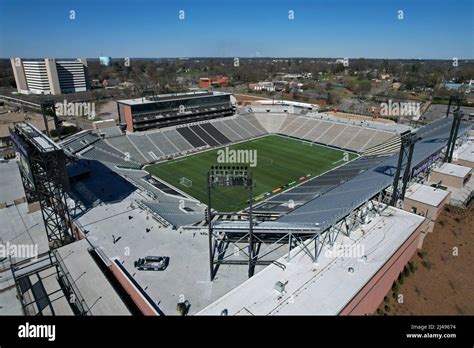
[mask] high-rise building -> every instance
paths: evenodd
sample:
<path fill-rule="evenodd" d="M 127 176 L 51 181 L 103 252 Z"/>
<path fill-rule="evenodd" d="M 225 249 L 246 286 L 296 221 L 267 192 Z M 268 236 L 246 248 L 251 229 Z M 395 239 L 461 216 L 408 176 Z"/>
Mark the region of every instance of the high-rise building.
<path fill-rule="evenodd" d="M 67 60 L 58 60 L 49 58 L 25 60 L 20 58 L 11 58 L 11 62 L 17 87 L 19 93 L 28 94 L 48 94 L 57 95 L 67 93 L 81 92 L 89 89 L 89 85 L 87 69 L 87 62 L 85 59 Z"/>

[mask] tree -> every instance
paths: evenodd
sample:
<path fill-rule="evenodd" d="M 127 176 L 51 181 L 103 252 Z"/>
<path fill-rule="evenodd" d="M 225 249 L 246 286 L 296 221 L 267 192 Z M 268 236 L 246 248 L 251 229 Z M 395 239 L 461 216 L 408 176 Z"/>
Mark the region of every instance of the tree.
<path fill-rule="evenodd" d="M 364 95 L 371 91 L 372 86 L 370 81 L 366 80 L 363 80 L 359 82 L 358 90 L 359 88 L 359 93 Z"/>

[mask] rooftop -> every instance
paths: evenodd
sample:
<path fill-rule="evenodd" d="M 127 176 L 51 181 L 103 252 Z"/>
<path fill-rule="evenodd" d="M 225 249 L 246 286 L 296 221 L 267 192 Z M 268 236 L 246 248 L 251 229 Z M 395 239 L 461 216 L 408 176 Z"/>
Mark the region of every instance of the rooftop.
<path fill-rule="evenodd" d="M 12 204 L 14 200 L 25 196 L 20 178 L 19 169 L 15 161 L 10 161 L 7 163 L 0 163 L 0 202 L 5 202 L 9 205 L 4 208 L 0 209 L 0 245 L 6 246 L 14 246 L 17 250 L 24 249 L 20 254 L 11 255 L 13 262 L 20 261 L 32 256 L 24 252 L 41 254 L 49 250 L 47 237 L 43 222 L 41 211 L 29 213 L 27 203 Z M 0 255 L 0 315 L 23 315 L 22 308 L 17 296 L 17 289 L 10 268 L 10 261 L 8 257 L 4 259 Z"/>
<path fill-rule="evenodd" d="M 416 183 L 414 183 L 408 188 L 406 192 L 405 197 L 415 201 L 430 205 L 436 207 L 449 195 L 449 191 L 447 191 L 437 188 Z"/>
<path fill-rule="evenodd" d="M 58 252 L 85 301 L 90 309 L 91 315 L 130 315 L 129 311 L 104 274 L 91 256 L 88 250 L 91 246 L 86 239 L 84 239 L 59 248 Z"/>
<path fill-rule="evenodd" d="M 23 188 L 21 178 L 17 161 L 12 160 L 5 163 L 0 163 L 0 176 L 2 179 L 0 182 L 0 203 L 4 202 L 8 205 L 13 203 L 13 201 L 20 198 L 25 197 L 24 189 Z"/>
<path fill-rule="evenodd" d="M 129 99 L 117 100 L 117 102 L 122 104 L 133 105 L 148 104 L 157 103 L 163 101 L 178 100 L 194 98 L 215 96 L 216 95 L 228 95 L 228 93 L 217 92 L 201 91 L 192 92 L 169 94 L 165 94 L 149 97 Z"/>
<path fill-rule="evenodd" d="M 247 276 L 246 267 L 224 265 L 220 267 L 215 280 L 211 283 L 209 275 L 209 258 L 207 228 L 177 229 L 164 226 L 154 218 L 152 213 L 139 207 L 136 202 L 149 199 L 145 192 L 139 188 L 127 189 L 127 193 L 107 200 L 108 192 L 103 193 L 101 202 L 88 207 L 76 219 L 86 232 L 87 238 L 93 245 L 100 246 L 107 257 L 111 259 L 117 259 L 139 285 L 166 315 L 177 315 L 176 306 L 182 296 L 191 303 L 190 314 L 197 312 L 246 280 Z M 135 268 L 134 261 L 147 256 L 170 256 L 169 266 L 163 271 L 140 271 Z M 102 171 L 101 176 L 96 178 L 97 182 L 108 182 L 112 190 L 116 191 L 110 171 Z M 88 187 L 92 187 L 88 181 L 82 181 Z M 264 268 L 258 266 L 256 272 Z M 94 179 L 94 172 L 90 180 Z"/>
<path fill-rule="evenodd" d="M 135 206 L 131 206 L 132 200 L 139 198 L 137 193 L 133 193 L 130 197 L 121 202 L 106 204 L 93 208 L 79 218 L 80 223 L 88 231 L 87 235 L 93 244 L 101 246 L 105 254 L 112 259 L 118 259 L 134 279 L 166 315 L 176 315 L 176 305 L 182 296 L 191 303 L 190 315 L 201 309 L 247 279 L 247 273 L 245 267 L 220 267 L 216 281 L 210 282 L 209 274 L 208 237 L 201 230 L 175 230 L 169 227 L 164 227 L 147 212 Z M 134 261 L 146 256 L 169 256 L 170 260 L 168 267 L 163 271 L 139 271 L 134 266 Z"/>
<path fill-rule="evenodd" d="M 49 249 L 41 212 L 40 210 L 30 213 L 28 211 L 28 203 L 13 204 L 13 200 L 24 197 L 25 195 L 16 161 L 10 161 L 6 163 L 0 163 L 0 202 L 7 202 L 8 206 L 0 210 L 0 219 L 1 223 L 0 236 L 0 243 L 31 244 L 38 245 L 38 252 L 41 253 Z"/>
<path fill-rule="evenodd" d="M 24 203 L 17 205 L 12 205 L 6 208 L 0 209 L 0 219 L 1 223 L 0 236 L 0 243 L 8 243 L 18 245 L 38 245 L 38 254 L 49 250 L 47 237 L 43 222 L 41 210 L 30 213 L 28 211 L 28 205 Z"/>
<path fill-rule="evenodd" d="M 438 168 L 434 168 L 433 171 L 439 173 L 453 176 L 461 178 L 463 178 L 471 172 L 471 168 L 463 166 L 450 163 L 445 163 Z"/>
<path fill-rule="evenodd" d="M 470 141 L 459 149 L 458 152 L 457 159 L 474 163 L 474 141 Z"/>

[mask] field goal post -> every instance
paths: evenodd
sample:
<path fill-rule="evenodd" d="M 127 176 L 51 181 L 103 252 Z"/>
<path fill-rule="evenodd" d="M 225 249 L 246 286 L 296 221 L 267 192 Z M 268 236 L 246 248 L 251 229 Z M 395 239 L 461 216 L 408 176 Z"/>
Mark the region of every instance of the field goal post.
<path fill-rule="evenodd" d="M 185 177 L 181 177 L 180 180 L 180 184 L 186 187 L 191 187 L 192 185 L 192 180 L 189 179 Z"/>

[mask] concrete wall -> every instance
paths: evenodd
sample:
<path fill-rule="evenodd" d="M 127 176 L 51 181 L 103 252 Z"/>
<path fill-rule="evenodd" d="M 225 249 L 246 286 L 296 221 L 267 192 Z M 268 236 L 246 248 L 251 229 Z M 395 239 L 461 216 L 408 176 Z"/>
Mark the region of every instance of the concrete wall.
<path fill-rule="evenodd" d="M 421 232 L 429 227 L 426 222 L 420 225 L 395 253 L 350 302 L 338 315 L 370 315 L 374 313 L 389 291 L 393 283 L 408 262 L 417 250 L 418 242 Z"/>
<path fill-rule="evenodd" d="M 409 212 L 413 212 L 411 208 L 416 208 L 416 214 L 429 218 L 436 220 L 439 215 L 443 210 L 445 205 L 449 203 L 451 194 L 450 192 L 446 191 L 448 194 L 447 196 L 437 207 L 407 198 L 404 199 L 404 210 Z"/>
<path fill-rule="evenodd" d="M 111 259 L 111 264 L 112 265 L 108 266 L 111 272 L 139 309 L 144 316 L 156 316 L 157 314 L 155 311 L 142 295 L 141 295 L 139 291 L 130 281 L 127 277 L 117 265 Z"/>
<path fill-rule="evenodd" d="M 24 71 L 23 63 L 21 59 L 17 58 L 11 58 L 11 62 L 12 68 L 14 75 L 18 93 L 27 93 L 28 89 L 27 83 Z"/>
<path fill-rule="evenodd" d="M 427 234 L 433 232 L 435 224 L 435 221 L 433 220 L 428 223 L 428 227 L 421 233 L 418 242 L 418 249 L 422 249 L 424 240 Z"/>
<path fill-rule="evenodd" d="M 99 129 L 112 127 L 116 126 L 115 120 L 113 119 L 108 119 L 110 120 L 106 120 L 93 122 L 92 127 L 93 125 L 93 129 Z"/>
<path fill-rule="evenodd" d="M 463 188 L 464 178 L 462 178 L 434 171 L 431 174 L 430 180 L 437 183 L 437 182 L 441 181 L 443 186 L 447 186 L 457 188 Z"/>

